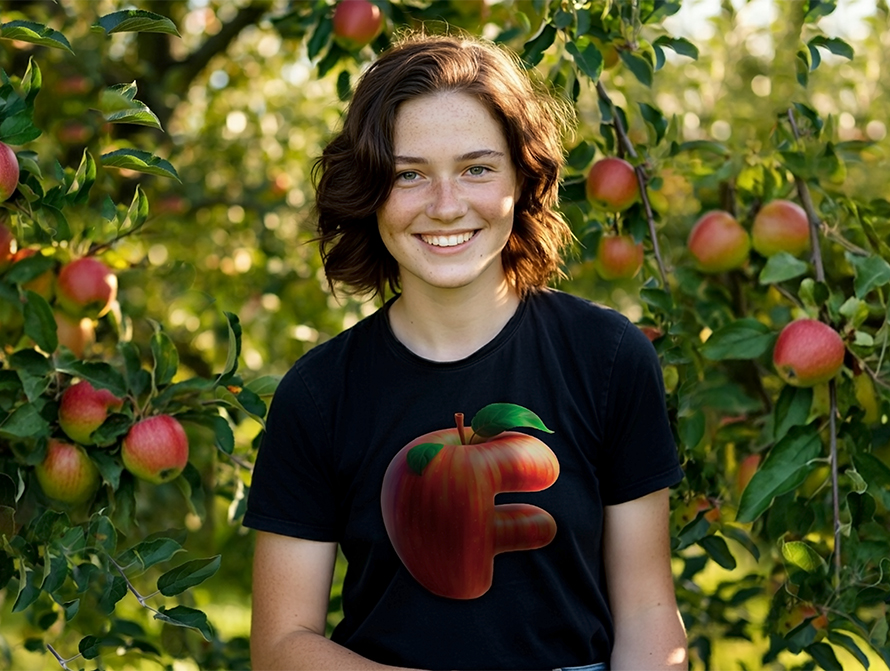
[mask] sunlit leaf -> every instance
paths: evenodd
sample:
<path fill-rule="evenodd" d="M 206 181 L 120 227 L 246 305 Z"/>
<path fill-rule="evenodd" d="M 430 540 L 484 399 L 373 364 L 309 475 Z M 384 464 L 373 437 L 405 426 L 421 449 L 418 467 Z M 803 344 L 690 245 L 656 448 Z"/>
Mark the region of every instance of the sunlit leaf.
<path fill-rule="evenodd" d="M 36 22 L 20 20 L 0 24 L 0 38 L 21 41 L 63 50 L 73 53 L 70 44 L 63 33 Z"/>
<path fill-rule="evenodd" d="M 131 9 L 116 12 L 100 17 L 96 25 L 101 27 L 108 34 L 124 32 L 142 32 L 161 33 L 179 36 L 175 24 L 167 17 L 144 10 Z"/>
<path fill-rule="evenodd" d="M 802 541 L 788 541 L 781 546 L 782 554 L 786 561 L 809 573 L 815 572 L 825 568 L 826 564 L 823 558 L 811 547 L 806 543 Z"/>
<path fill-rule="evenodd" d="M 120 149 L 101 156 L 101 162 L 103 166 L 121 168 L 154 175 L 172 178 L 178 182 L 181 181 L 175 168 L 167 161 L 148 152 L 131 149 Z"/>

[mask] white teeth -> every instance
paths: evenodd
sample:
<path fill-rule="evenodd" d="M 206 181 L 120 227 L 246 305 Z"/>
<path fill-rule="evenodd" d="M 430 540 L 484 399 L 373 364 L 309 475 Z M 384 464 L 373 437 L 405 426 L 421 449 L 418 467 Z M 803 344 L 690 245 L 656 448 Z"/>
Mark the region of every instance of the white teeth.
<path fill-rule="evenodd" d="M 474 236 L 474 232 L 468 230 L 468 232 L 446 236 L 438 236 L 422 235 L 420 236 L 423 241 L 434 246 L 443 247 L 452 247 L 464 243 Z"/>

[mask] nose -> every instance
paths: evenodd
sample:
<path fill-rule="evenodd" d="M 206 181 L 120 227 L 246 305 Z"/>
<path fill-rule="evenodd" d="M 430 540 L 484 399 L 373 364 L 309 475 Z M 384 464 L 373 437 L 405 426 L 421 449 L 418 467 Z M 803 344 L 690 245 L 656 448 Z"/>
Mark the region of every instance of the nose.
<path fill-rule="evenodd" d="M 431 199 L 427 207 L 427 215 L 432 219 L 443 221 L 453 221 L 465 215 L 467 211 L 467 205 L 459 186 L 449 179 L 440 179 L 435 181 L 431 193 Z"/>

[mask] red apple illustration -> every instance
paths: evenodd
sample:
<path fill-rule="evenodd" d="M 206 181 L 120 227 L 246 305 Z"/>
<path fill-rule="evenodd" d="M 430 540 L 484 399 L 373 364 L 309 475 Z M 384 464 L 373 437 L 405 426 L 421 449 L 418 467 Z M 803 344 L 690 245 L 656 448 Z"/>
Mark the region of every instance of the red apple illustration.
<path fill-rule="evenodd" d="M 172 480 L 180 474 L 188 462 L 189 447 L 186 434 L 180 423 L 170 415 L 157 415 L 141 420 L 133 425 L 123 440 L 121 454 L 124 465 L 130 472 L 142 479 L 158 484 Z"/>
<path fill-rule="evenodd" d="M 117 278 L 108 266 L 95 257 L 83 257 L 66 264 L 59 272 L 56 291 L 58 303 L 64 310 L 73 316 L 101 316 L 109 310 L 117 294 Z"/>
<path fill-rule="evenodd" d="M 107 418 L 110 410 L 119 411 L 124 401 L 105 389 L 95 389 L 86 379 L 69 387 L 62 393 L 59 409 L 59 424 L 63 431 L 75 442 L 86 445 L 94 444 L 90 436 Z"/>
<path fill-rule="evenodd" d="M 384 524 L 394 548 L 411 575 L 428 590 L 438 595 L 455 599 L 474 599 L 485 593 L 492 584 L 495 554 L 504 552 L 540 548 L 551 542 L 556 532 L 556 523 L 550 514 L 538 507 L 527 504 L 494 504 L 495 495 L 501 492 L 533 492 L 545 489 L 555 482 L 559 473 L 559 464 L 551 449 L 536 437 L 506 429 L 528 427 L 552 433 L 534 413 L 518 405 L 497 403 L 485 407 L 475 415 L 469 437 L 461 413 L 455 414 L 456 427 L 427 433 L 408 443 L 393 459 L 384 476 L 381 501 Z"/>
<path fill-rule="evenodd" d="M 85 503 L 92 498 L 99 486 L 99 471 L 82 447 L 50 438 L 44 460 L 35 467 L 35 475 L 46 496 L 62 503 L 77 505 Z"/>

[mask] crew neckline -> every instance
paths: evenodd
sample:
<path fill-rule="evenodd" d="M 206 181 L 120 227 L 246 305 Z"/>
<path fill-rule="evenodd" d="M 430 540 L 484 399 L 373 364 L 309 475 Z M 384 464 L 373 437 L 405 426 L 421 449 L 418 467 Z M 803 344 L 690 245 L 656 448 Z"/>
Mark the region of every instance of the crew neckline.
<path fill-rule="evenodd" d="M 386 301 L 382 309 L 377 312 L 379 326 L 382 330 L 385 343 L 394 354 L 399 358 L 413 364 L 433 368 L 459 368 L 472 365 L 485 358 L 501 348 L 508 341 L 518 328 L 523 319 L 528 307 L 528 302 L 533 299 L 533 295 L 528 296 L 520 301 L 514 313 L 500 331 L 490 340 L 465 358 L 449 361 L 437 361 L 420 356 L 411 350 L 396 337 L 391 325 L 388 313 L 391 306 L 400 295 L 397 294 Z"/>

